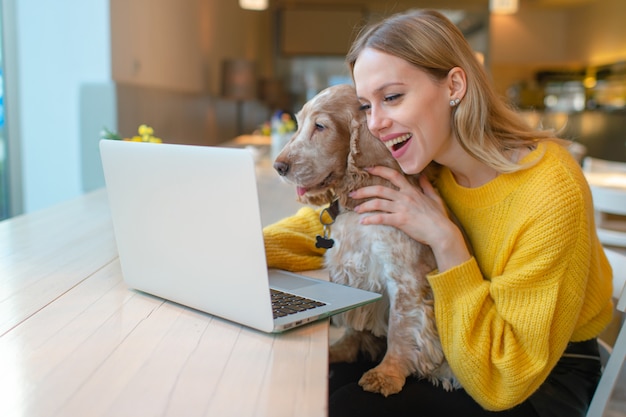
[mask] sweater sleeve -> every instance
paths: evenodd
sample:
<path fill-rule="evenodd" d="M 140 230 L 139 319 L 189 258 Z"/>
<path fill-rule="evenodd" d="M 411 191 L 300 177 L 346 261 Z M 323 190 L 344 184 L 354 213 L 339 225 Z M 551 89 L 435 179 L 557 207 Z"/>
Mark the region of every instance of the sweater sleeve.
<path fill-rule="evenodd" d="M 323 256 L 326 250 L 315 247 L 316 235 L 323 235 L 323 227 L 319 219 L 321 209 L 315 209 L 308 207 L 303 207 L 294 215 L 283 219 L 273 224 L 266 226 L 263 231 L 266 256 L 269 267 L 288 270 L 293 272 L 318 269 L 323 266 Z"/>
<path fill-rule="evenodd" d="M 518 196 L 514 202 L 491 207 L 472 219 L 473 244 L 477 248 L 475 257 L 449 270 L 431 273 L 428 278 L 435 296 L 435 315 L 446 358 L 466 391 L 485 408 L 493 411 L 509 409 L 527 399 L 544 381 L 561 356 L 569 341 L 582 341 L 596 336 L 609 321 L 612 313 L 610 298 L 610 268 L 604 257 L 596 252 L 597 242 L 592 232 L 593 222 L 589 217 L 590 197 L 583 196 L 572 187 L 561 187 L 557 189 L 545 189 L 535 194 L 551 198 L 540 198 L 530 193 Z M 541 187 L 536 184 L 531 191 Z"/>
<path fill-rule="evenodd" d="M 584 277 L 574 276 L 566 265 L 573 260 L 563 252 L 549 260 L 541 269 L 521 271 L 509 268 L 500 275 L 485 279 L 475 258 L 445 272 L 430 275 L 429 279 L 435 295 L 435 308 L 438 328 L 446 356 L 455 373 L 468 393 L 486 409 L 497 411 L 508 409 L 528 398 L 545 379 L 565 348 L 574 329 L 583 299 Z M 563 279 L 568 274 L 576 288 L 564 288 Z"/>

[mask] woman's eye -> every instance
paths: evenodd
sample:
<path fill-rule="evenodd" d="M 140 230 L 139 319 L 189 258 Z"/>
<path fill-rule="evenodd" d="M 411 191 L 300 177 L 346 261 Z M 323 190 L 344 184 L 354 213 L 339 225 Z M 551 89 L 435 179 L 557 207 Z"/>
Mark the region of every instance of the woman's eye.
<path fill-rule="evenodd" d="M 359 108 L 360 111 L 367 111 L 372 107 L 368 104 L 361 104 Z"/>
<path fill-rule="evenodd" d="M 401 94 L 392 94 L 394 95 L 385 96 L 384 99 L 385 102 L 390 102 L 396 100 L 401 97 Z"/>
<path fill-rule="evenodd" d="M 325 126 L 319 123 L 315 123 L 315 126 L 316 130 L 324 130 L 325 128 Z"/>

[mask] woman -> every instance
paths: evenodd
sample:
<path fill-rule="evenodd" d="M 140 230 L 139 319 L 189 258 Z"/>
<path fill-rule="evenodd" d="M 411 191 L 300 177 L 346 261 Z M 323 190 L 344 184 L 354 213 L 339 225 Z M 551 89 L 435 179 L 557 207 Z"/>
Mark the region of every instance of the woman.
<path fill-rule="evenodd" d="M 597 337 L 612 318 L 612 279 L 610 267 L 596 236 L 590 192 L 579 166 L 564 147 L 565 142 L 544 131 L 533 131 L 499 99 L 462 33 L 443 15 L 434 11 L 413 11 L 395 15 L 362 31 L 346 57 L 370 131 L 387 145 L 405 173 L 418 174 L 433 160 L 442 166 L 434 187 L 423 177 L 420 190 L 412 187 L 399 174 L 383 167 L 372 167 L 369 172 L 391 180 L 399 190 L 374 186 L 353 191 L 354 199 L 374 197 L 355 209 L 368 215 L 362 223 L 391 225 L 433 248 L 438 268 L 428 276 L 434 295 L 437 324 L 446 358 L 464 389 L 448 392 L 425 381 L 410 379 L 399 394 L 385 397 L 363 391 L 357 384 L 362 372 L 373 365 L 365 363 L 331 365 L 329 416 L 404 416 L 492 416 L 584 416 L 600 374 Z M 291 269 L 314 267 L 319 252 L 307 249 L 308 240 L 320 232 L 316 212 L 305 208 L 295 215 L 265 229 L 267 256 L 271 265 Z M 457 215 L 470 240 L 473 252 L 466 246 L 460 229 L 444 214 L 446 205 Z"/>

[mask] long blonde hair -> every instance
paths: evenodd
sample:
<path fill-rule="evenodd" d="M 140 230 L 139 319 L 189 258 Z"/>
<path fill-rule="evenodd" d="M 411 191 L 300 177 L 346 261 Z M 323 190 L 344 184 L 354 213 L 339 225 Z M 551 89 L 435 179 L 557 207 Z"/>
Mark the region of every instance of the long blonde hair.
<path fill-rule="evenodd" d="M 423 70 L 437 81 L 442 81 L 453 67 L 460 67 L 465 71 L 467 82 L 466 93 L 459 105 L 453 109 L 452 128 L 462 147 L 469 153 L 482 162 L 501 172 L 511 172 L 516 171 L 528 165 L 520 165 L 510 159 L 507 151 L 527 147 L 533 147 L 541 140 L 554 140 L 558 142 L 566 142 L 556 138 L 553 131 L 532 129 L 512 107 L 496 93 L 483 66 L 476 57 L 472 49 L 460 30 L 447 18 L 439 12 L 432 10 L 411 10 L 406 12 L 395 14 L 362 30 L 352 45 L 346 57 L 346 61 L 352 71 L 360 53 L 366 48 L 371 48 L 399 57 Z"/>

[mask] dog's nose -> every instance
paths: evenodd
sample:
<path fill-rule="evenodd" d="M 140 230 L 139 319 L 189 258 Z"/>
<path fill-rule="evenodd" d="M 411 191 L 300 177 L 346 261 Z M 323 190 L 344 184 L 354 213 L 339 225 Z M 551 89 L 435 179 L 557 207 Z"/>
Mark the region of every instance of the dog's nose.
<path fill-rule="evenodd" d="M 288 173 L 289 169 L 289 164 L 288 164 L 284 162 L 276 161 L 273 166 L 280 176 L 284 176 Z"/>

